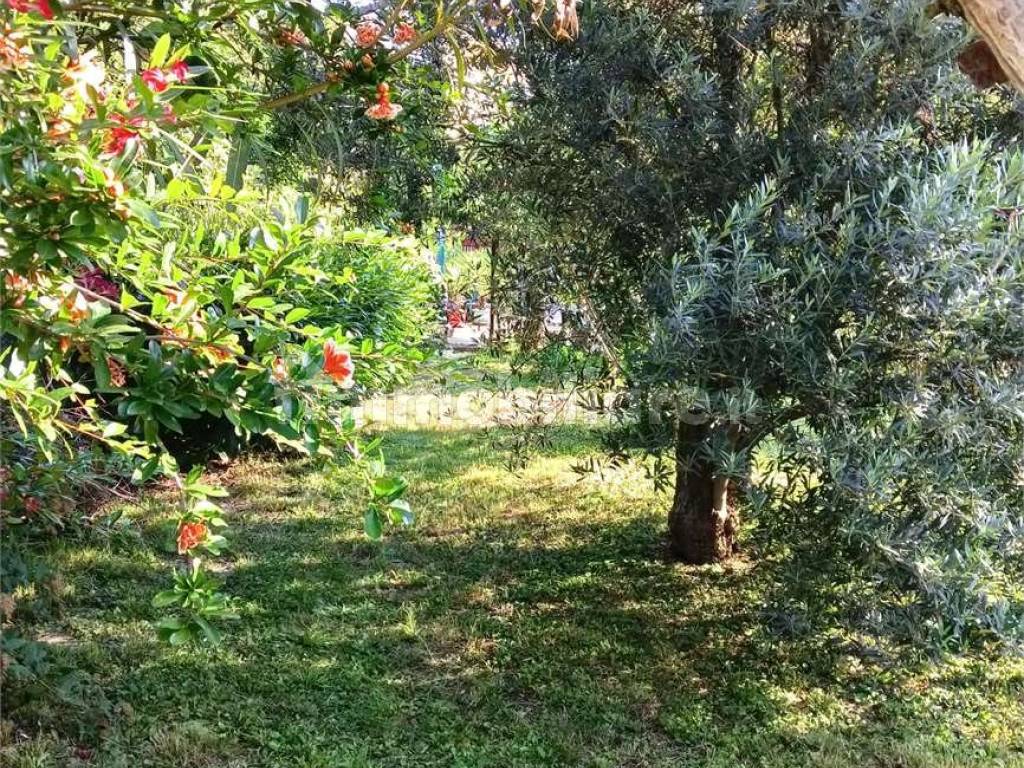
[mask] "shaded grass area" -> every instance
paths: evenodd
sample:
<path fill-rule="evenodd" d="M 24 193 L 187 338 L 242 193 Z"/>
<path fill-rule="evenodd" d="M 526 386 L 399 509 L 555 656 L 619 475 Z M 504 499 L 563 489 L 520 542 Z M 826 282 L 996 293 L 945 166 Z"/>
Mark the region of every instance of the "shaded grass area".
<path fill-rule="evenodd" d="M 665 498 L 634 467 L 579 481 L 570 467 L 597 445 L 580 427 L 564 426 L 519 475 L 509 474 L 485 433 L 475 430 L 422 430 L 387 434 L 386 447 L 392 465 L 409 477 L 418 523 L 374 545 L 361 535 L 359 485 L 346 469 L 249 458 L 234 465 L 220 478 L 230 487 L 235 550 L 221 576 L 241 604 L 242 617 L 217 649 L 173 649 L 155 641 L 150 596 L 165 584 L 172 557 L 163 552 L 169 516 L 156 497 L 131 512 L 152 547 L 78 546 L 58 553 L 68 596 L 45 631 L 57 661 L 86 671 L 109 699 L 100 718 L 38 698 L 7 714 L 54 735 L 4 750 L 7 765 L 194 766 L 767 766 L 882 767 L 1024 766 L 1024 662 L 1006 658 L 957 657 L 941 661 L 866 650 L 863 643 L 832 631 L 780 631 L 763 610 L 779 591 L 777 566 L 769 560 L 698 569 L 668 562 L 663 551 Z M 800 584 L 787 586 L 798 603 Z"/>

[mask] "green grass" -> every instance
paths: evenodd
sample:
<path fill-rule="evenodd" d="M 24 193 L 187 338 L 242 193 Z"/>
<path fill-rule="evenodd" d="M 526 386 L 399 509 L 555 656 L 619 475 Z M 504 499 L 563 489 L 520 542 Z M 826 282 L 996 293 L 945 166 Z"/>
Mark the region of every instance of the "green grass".
<path fill-rule="evenodd" d="M 456 394 L 466 391 L 496 391 L 502 388 L 519 383 L 519 378 L 513 374 L 509 356 L 492 355 L 487 349 L 479 351 L 451 353 L 429 357 L 420 368 L 413 380 L 401 392 L 405 394 L 416 394 L 426 392 L 443 392 L 449 394 Z"/>
<path fill-rule="evenodd" d="M 511 474 L 483 431 L 429 430 L 390 433 L 386 441 L 390 461 L 410 479 L 417 524 L 374 545 L 361 535 L 359 486 L 348 470 L 261 459 L 240 460 L 220 478 L 230 489 L 235 550 L 222 573 L 228 591 L 240 599 L 243 614 L 217 649 L 175 649 L 156 642 L 150 596 L 164 585 L 173 557 L 163 552 L 169 518 L 158 497 L 131 511 L 151 547 L 69 546 L 58 554 L 66 592 L 62 606 L 42 629 L 57 665 L 84 670 L 108 700 L 76 709 L 41 696 L 4 715 L 31 726 L 37 737 L 3 748 L 3 765 L 24 766 L 409 766 L 630 766 L 951 768 L 955 766 L 1024 766 L 1024 662 L 1007 658 L 959 657 L 934 662 L 870 648 L 833 632 L 779 632 L 765 619 L 764 608 L 779 584 L 771 561 L 698 568 L 671 563 L 663 552 L 665 499 L 633 468 L 578 481 L 570 466 L 597 446 L 582 429 L 566 425 L 520 475 Z M 92 750 L 87 762 L 72 756 L 76 746 Z"/>

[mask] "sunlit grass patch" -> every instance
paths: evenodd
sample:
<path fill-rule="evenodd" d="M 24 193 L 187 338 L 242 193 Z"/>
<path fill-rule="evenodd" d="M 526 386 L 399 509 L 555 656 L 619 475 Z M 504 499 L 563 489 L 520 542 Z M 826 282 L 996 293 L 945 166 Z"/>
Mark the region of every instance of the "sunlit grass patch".
<path fill-rule="evenodd" d="M 1012 658 L 963 657 L 939 660 L 872 651 L 866 640 L 814 630 L 786 631 L 763 613 L 778 579 L 774 561 L 751 556 L 725 566 L 692 568 L 667 560 L 663 542 L 667 493 L 655 493 L 640 467 L 629 466 L 580 479 L 572 465 L 599 448 L 594 435 L 581 424 L 553 428 L 549 444 L 531 453 L 522 472 L 508 472 L 498 433 L 470 429 L 396 431 L 384 436 L 390 463 L 408 478 L 417 522 L 373 544 L 361 532 L 362 489 L 351 469 L 264 457 L 245 459 L 218 473 L 229 488 L 234 539 L 221 577 L 243 614 L 218 649 L 175 649 L 156 643 L 150 598 L 175 558 L 160 547 L 169 512 L 151 501 L 128 512 L 150 549 L 92 545 L 60 551 L 65 601 L 47 622 L 56 662 L 81 669 L 107 692 L 101 717 L 86 717 L 83 707 L 34 705 L 35 722 L 58 737 L 5 748 L 5 765 L 69 765 L 79 741 L 93 750 L 88 765 L 219 766 L 697 766 L 968 767 L 1024 765 L 1024 663 Z"/>

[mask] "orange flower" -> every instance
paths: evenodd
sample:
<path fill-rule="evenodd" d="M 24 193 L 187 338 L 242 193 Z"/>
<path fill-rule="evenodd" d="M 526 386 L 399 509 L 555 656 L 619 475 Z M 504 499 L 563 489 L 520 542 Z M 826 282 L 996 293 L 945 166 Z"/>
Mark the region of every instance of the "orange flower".
<path fill-rule="evenodd" d="M 357 25 L 355 38 L 357 46 L 363 48 L 369 48 L 373 46 L 378 42 L 381 32 L 380 26 L 372 22 L 364 22 Z"/>
<path fill-rule="evenodd" d="M 218 362 L 222 362 L 232 359 L 232 352 L 223 346 L 218 344 L 210 344 L 204 345 L 203 349 L 210 354 L 213 359 Z"/>
<path fill-rule="evenodd" d="M 416 37 L 416 30 L 411 24 L 404 22 L 400 22 L 396 28 L 393 37 L 394 42 L 399 45 L 404 45 L 413 41 Z"/>
<path fill-rule="evenodd" d="M 111 197 L 116 199 L 122 197 L 125 192 L 124 184 L 110 168 L 104 168 L 103 172 L 105 183 L 105 191 Z"/>
<path fill-rule="evenodd" d="M 354 386 L 354 363 L 349 352 L 341 348 L 332 340 L 328 340 L 324 345 L 323 351 L 324 357 L 323 372 L 330 377 L 342 388 L 347 389 Z"/>
<path fill-rule="evenodd" d="M 25 277 L 12 272 L 7 272 L 4 277 L 4 283 L 7 290 L 11 295 L 6 298 L 6 302 L 9 302 L 10 306 L 17 308 L 23 305 L 25 300 L 26 295 L 32 283 Z"/>
<path fill-rule="evenodd" d="M 77 290 L 67 295 L 63 303 L 63 308 L 67 311 L 68 319 L 72 324 L 77 324 L 88 317 L 89 313 L 89 302 Z"/>
<path fill-rule="evenodd" d="M 25 42 L 25 35 L 11 30 L 10 26 L 6 26 L 0 36 L 0 71 L 18 69 L 26 65 L 29 57 L 33 52 L 31 46 Z"/>
<path fill-rule="evenodd" d="M 278 31 L 275 36 L 275 40 L 278 44 L 288 46 L 299 46 L 307 44 L 307 39 L 302 30 L 292 29 Z"/>
<path fill-rule="evenodd" d="M 279 383 L 286 381 L 288 377 L 288 369 L 284 360 L 280 357 L 276 357 L 272 367 L 272 378 Z"/>
<path fill-rule="evenodd" d="M 70 136 L 74 127 L 69 121 L 62 119 L 57 119 L 49 122 L 49 127 L 46 135 L 49 140 L 55 143 L 64 143 Z"/>
<path fill-rule="evenodd" d="M 66 336 L 60 336 L 58 342 L 58 348 L 62 354 L 66 354 L 70 350 L 71 346 L 71 339 Z"/>
<path fill-rule="evenodd" d="M 579 23 L 576 6 L 576 0 L 555 0 L 555 15 L 553 25 L 556 40 L 573 40 L 579 35 Z"/>
<path fill-rule="evenodd" d="M 105 360 L 109 372 L 111 384 L 115 387 L 120 388 L 124 387 L 126 383 L 126 370 L 115 358 L 109 357 Z"/>
<path fill-rule="evenodd" d="M 208 533 L 207 525 L 203 522 L 182 522 L 180 525 L 177 540 L 178 554 L 185 554 L 201 544 L 207 539 Z"/>
<path fill-rule="evenodd" d="M 105 79 L 105 70 L 102 61 L 98 59 L 99 52 L 93 49 L 74 60 L 72 64 L 67 67 L 64 73 L 64 78 L 83 101 L 89 101 L 89 88 L 99 92 Z"/>
<path fill-rule="evenodd" d="M 366 110 L 366 115 L 372 119 L 379 120 L 393 120 L 402 110 L 401 105 L 391 104 L 390 97 L 389 86 L 385 83 L 380 83 L 377 87 L 377 102 Z"/>
<path fill-rule="evenodd" d="M 163 295 L 167 298 L 169 307 L 175 308 L 183 306 L 187 302 L 188 297 L 186 292 L 178 289 L 167 289 L 163 291 Z"/>

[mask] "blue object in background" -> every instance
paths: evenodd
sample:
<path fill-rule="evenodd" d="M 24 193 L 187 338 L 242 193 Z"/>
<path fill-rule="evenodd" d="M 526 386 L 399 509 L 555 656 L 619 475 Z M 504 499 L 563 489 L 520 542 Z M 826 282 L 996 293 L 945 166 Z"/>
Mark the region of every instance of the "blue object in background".
<path fill-rule="evenodd" d="M 444 274 L 445 270 L 446 250 L 446 236 L 444 227 L 439 227 L 437 231 L 437 261 L 441 274 Z"/>

